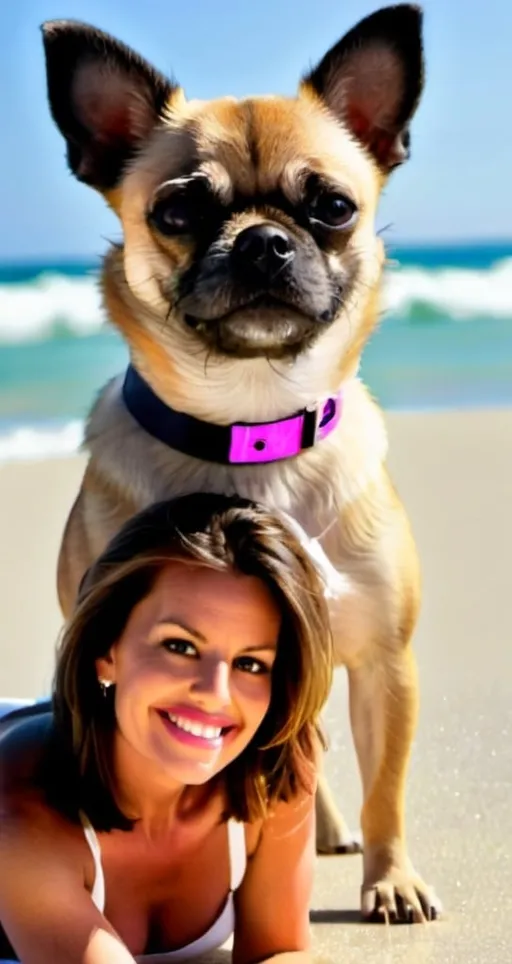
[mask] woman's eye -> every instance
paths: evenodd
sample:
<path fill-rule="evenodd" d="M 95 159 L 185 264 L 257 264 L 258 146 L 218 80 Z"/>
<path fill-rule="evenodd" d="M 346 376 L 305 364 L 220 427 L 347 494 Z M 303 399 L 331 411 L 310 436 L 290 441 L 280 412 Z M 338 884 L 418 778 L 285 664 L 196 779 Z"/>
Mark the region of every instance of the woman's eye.
<path fill-rule="evenodd" d="M 235 667 L 243 672 L 255 675 L 264 674 L 268 674 L 270 671 L 269 667 L 261 661 L 248 656 L 246 657 L 240 657 L 235 660 Z"/>
<path fill-rule="evenodd" d="M 197 657 L 197 649 L 191 642 L 181 639 L 165 639 L 162 644 L 167 651 L 180 655 L 188 657 Z"/>

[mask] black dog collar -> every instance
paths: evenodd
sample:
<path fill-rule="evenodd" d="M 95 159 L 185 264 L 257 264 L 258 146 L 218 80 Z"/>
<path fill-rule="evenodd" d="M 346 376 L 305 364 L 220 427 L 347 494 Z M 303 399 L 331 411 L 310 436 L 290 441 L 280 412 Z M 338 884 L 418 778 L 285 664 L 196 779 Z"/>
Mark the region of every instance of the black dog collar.
<path fill-rule="evenodd" d="M 173 449 L 202 460 L 225 464 L 245 464 L 268 463 L 294 457 L 304 450 L 310 448 L 333 431 L 340 419 L 342 407 L 342 397 L 341 392 L 328 398 L 318 405 L 302 409 L 286 418 L 270 422 L 256 423 L 237 422 L 226 426 L 203 421 L 191 415 L 175 410 L 166 404 L 157 396 L 131 364 L 127 370 L 122 389 L 124 402 L 131 415 L 147 433 Z"/>

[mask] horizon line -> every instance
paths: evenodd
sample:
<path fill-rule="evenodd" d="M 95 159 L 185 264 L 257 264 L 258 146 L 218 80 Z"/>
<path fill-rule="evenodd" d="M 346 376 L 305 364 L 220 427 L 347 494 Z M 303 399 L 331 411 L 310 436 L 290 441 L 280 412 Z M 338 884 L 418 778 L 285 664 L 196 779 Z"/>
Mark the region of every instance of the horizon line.
<path fill-rule="evenodd" d="M 387 248 L 393 247 L 406 248 L 462 248 L 503 246 L 512 245 L 512 235 L 510 236 L 457 238 L 455 237 L 434 239 L 430 238 L 420 239 L 408 238 L 391 240 L 386 244 Z M 3 267 L 44 263 L 75 264 L 93 263 L 104 257 L 103 253 L 75 253 L 71 255 L 41 252 L 5 257 L 0 254 L 0 263 Z"/>

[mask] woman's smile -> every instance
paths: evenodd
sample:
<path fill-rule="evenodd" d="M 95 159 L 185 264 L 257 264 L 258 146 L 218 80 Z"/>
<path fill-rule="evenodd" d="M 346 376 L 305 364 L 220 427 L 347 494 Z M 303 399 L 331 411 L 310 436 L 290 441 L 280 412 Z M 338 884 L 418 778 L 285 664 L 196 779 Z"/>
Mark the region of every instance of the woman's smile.
<path fill-rule="evenodd" d="M 238 729 L 236 725 L 229 722 L 227 717 L 222 717 L 202 713 L 194 708 L 184 708 L 179 707 L 169 710 L 162 709 L 156 710 L 171 736 L 188 746 L 209 749 L 219 749 L 229 738 L 234 736 Z"/>

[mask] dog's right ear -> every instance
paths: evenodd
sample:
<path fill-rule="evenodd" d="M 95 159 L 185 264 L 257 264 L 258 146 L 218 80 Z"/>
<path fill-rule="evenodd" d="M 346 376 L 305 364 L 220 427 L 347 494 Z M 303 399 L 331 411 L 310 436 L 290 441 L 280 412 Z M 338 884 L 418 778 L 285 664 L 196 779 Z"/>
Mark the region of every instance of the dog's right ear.
<path fill-rule="evenodd" d="M 380 9 L 361 21 L 330 49 L 317 66 L 303 80 L 303 87 L 313 91 L 336 117 L 363 144 L 386 174 L 409 157 L 409 124 L 417 108 L 423 85 L 422 10 L 414 4 L 403 3 Z"/>
<path fill-rule="evenodd" d="M 78 179 L 102 191 L 112 189 L 119 182 L 126 164 L 155 127 L 165 106 L 171 104 L 173 96 L 180 90 L 129 48 L 112 37 L 86 24 L 61 20 L 45 22 L 42 27 L 46 60 L 48 95 L 52 115 L 67 143 L 67 154 L 69 166 Z"/>

